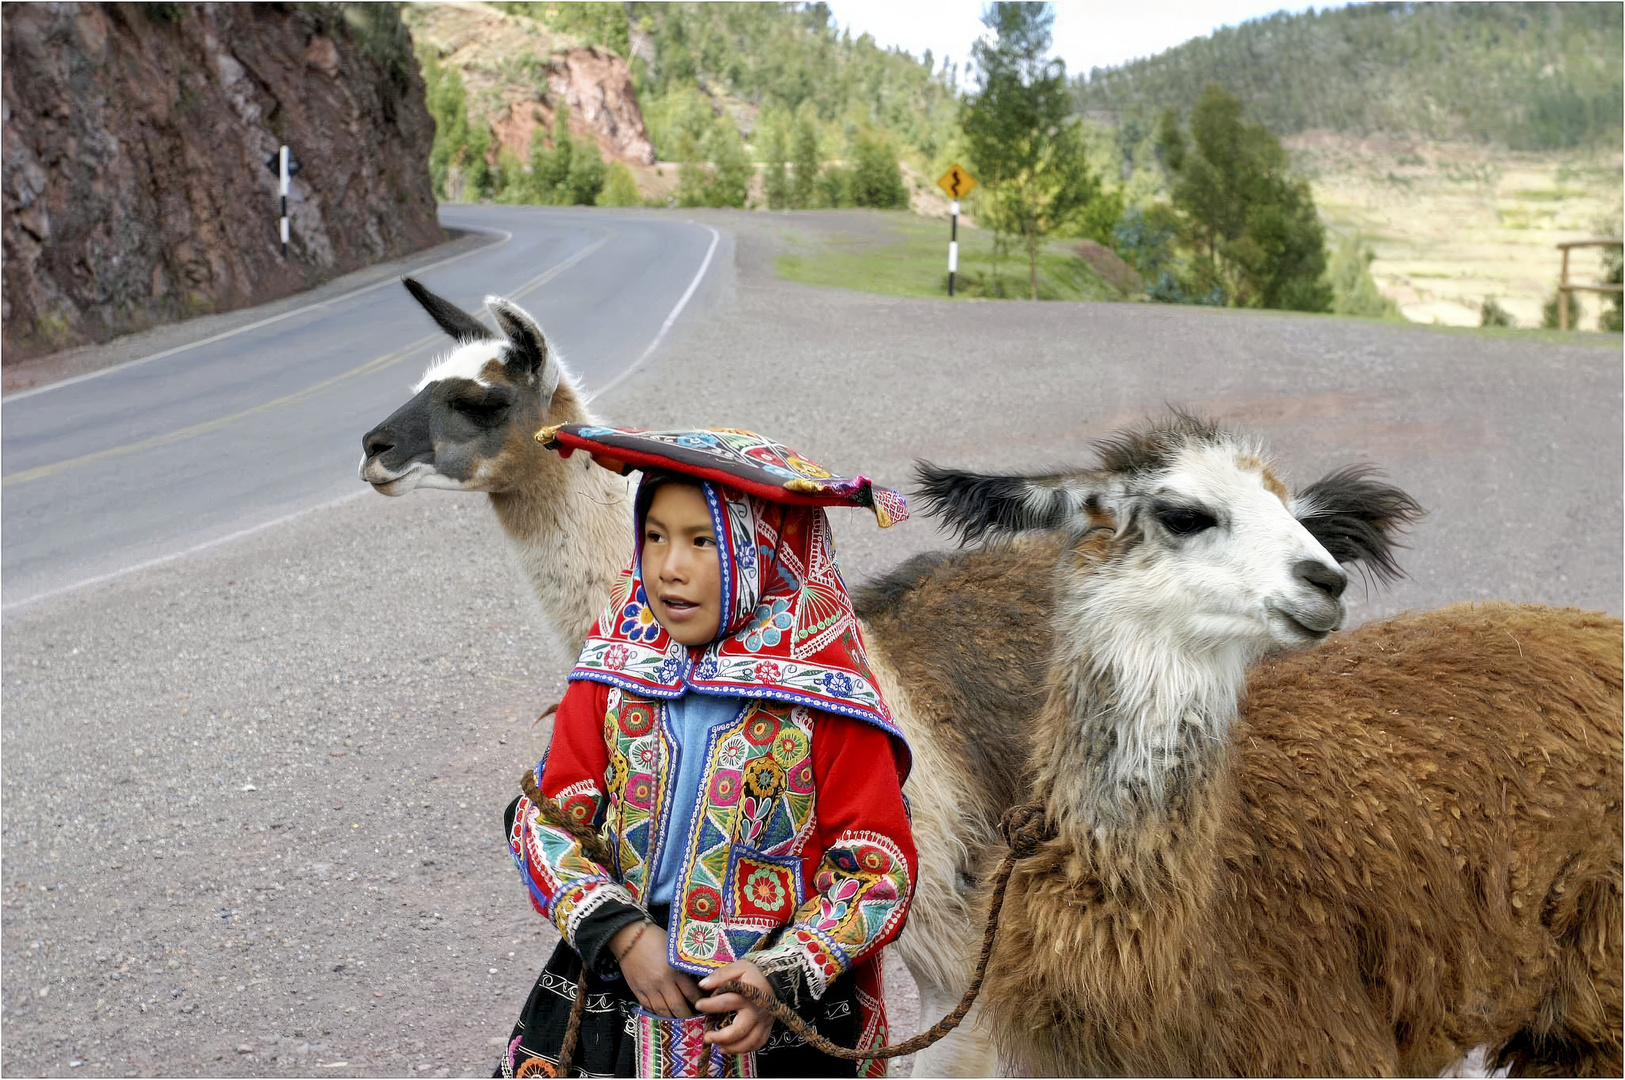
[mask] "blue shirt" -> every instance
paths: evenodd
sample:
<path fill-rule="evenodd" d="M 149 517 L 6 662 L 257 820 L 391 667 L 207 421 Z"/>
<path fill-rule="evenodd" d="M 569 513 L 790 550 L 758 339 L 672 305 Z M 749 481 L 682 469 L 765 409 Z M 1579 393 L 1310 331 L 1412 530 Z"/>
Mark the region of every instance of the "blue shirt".
<path fill-rule="evenodd" d="M 689 820 L 699 799 L 699 789 L 706 762 L 705 750 L 709 732 L 715 726 L 733 721 L 747 702 L 741 698 L 689 692 L 678 698 L 664 702 L 673 741 L 672 749 L 676 760 L 676 775 L 668 778 L 666 803 L 669 808 L 659 861 L 646 894 L 648 904 L 671 903 L 683 870 Z"/>

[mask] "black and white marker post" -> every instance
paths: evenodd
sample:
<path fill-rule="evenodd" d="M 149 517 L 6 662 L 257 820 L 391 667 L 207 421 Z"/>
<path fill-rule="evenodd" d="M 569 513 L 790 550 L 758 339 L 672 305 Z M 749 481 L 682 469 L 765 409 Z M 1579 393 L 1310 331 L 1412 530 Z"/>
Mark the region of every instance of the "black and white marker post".
<path fill-rule="evenodd" d="M 280 207 L 281 215 L 280 220 L 281 256 L 286 259 L 289 237 L 289 221 L 287 203 L 290 175 L 290 151 L 288 145 L 281 145 L 279 153 Z"/>
<path fill-rule="evenodd" d="M 960 202 L 956 199 L 950 202 L 951 224 L 951 235 L 948 260 L 948 296 L 953 298 L 958 257 L 957 232 L 957 221 L 960 211 Z"/>

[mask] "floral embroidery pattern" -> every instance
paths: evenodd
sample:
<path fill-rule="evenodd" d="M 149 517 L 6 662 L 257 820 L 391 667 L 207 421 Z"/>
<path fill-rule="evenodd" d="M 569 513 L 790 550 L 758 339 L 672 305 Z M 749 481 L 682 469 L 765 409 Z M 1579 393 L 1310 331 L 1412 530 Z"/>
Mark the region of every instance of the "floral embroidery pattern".
<path fill-rule="evenodd" d="M 776 718 L 770 714 L 763 712 L 755 715 L 747 722 L 744 733 L 747 740 L 753 745 L 760 746 L 768 744 L 778 732 L 780 726 Z"/>
<path fill-rule="evenodd" d="M 748 758 L 750 753 L 750 747 L 745 739 L 737 736 L 731 736 L 723 740 L 718 749 L 715 760 L 720 767 L 726 769 L 739 769 Z"/>
<path fill-rule="evenodd" d="M 787 774 L 787 782 L 790 790 L 800 793 L 811 793 L 814 789 L 814 779 L 813 770 L 810 762 L 803 762 L 790 768 Z"/>
<path fill-rule="evenodd" d="M 708 792 L 710 800 L 715 805 L 724 807 L 733 805 L 738 801 L 740 793 L 740 774 L 734 770 L 718 770 L 712 778 Z"/>
<path fill-rule="evenodd" d="M 690 891 L 685 899 L 685 913 L 689 918 L 707 922 L 715 920 L 721 911 L 721 895 L 716 889 L 702 886 Z"/>
<path fill-rule="evenodd" d="M 627 663 L 631 658 L 631 651 L 625 646 L 619 643 L 613 643 L 606 649 L 602 661 L 605 667 L 613 671 L 619 671 L 624 669 Z"/>
<path fill-rule="evenodd" d="M 620 710 L 619 721 L 620 730 L 629 736 L 636 738 L 647 734 L 654 725 L 655 707 L 648 703 L 629 703 Z"/>
<path fill-rule="evenodd" d="M 679 944 L 685 954 L 701 959 L 709 959 L 715 955 L 721 940 L 721 934 L 714 925 L 708 922 L 690 922 L 682 927 L 679 938 Z"/>
<path fill-rule="evenodd" d="M 825 672 L 822 680 L 825 691 L 834 696 L 843 698 L 851 695 L 854 687 L 853 680 L 843 672 Z"/>
<path fill-rule="evenodd" d="M 584 825 L 590 823 L 596 812 L 596 800 L 586 795 L 578 795 L 565 802 L 562 808 L 574 823 Z"/>
<path fill-rule="evenodd" d="M 661 633 L 662 629 L 649 606 L 644 588 L 640 585 L 631 601 L 622 608 L 620 615 L 619 633 L 633 641 L 646 643 L 651 642 Z"/>
<path fill-rule="evenodd" d="M 755 906 L 768 910 L 776 910 L 783 906 L 787 895 L 779 874 L 767 868 L 760 868 L 753 872 L 746 881 L 745 890 L 748 898 Z"/>
<path fill-rule="evenodd" d="M 752 761 L 744 770 L 746 789 L 755 798 L 773 798 L 781 793 L 785 786 L 785 777 L 783 767 L 772 757 L 761 757 Z"/>
<path fill-rule="evenodd" d="M 629 802 L 641 809 L 647 810 L 652 808 L 655 789 L 655 782 L 652 776 L 645 774 L 639 774 L 631 777 L 626 785 L 626 797 Z"/>
<path fill-rule="evenodd" d="M 776 598 L 770 602 L 759 605 L 754 611 L 751 622 L 734 636 L 734 640 L 742 642 L 748 651 L 757 651 L 765 646 L 770 648 L 778 646 L 784 635 L 794 624 L 794 616 L 790 611 L 789 599 Z"/>
<path fill-rule="evenodd" d="M 781 766 L 790 767 L 801 761 L 808 756 L 810 748 L 807 738 L 804 733 L 793 727 L 786 727 L 775 736 L 772 753 L 774 758 Z"/>

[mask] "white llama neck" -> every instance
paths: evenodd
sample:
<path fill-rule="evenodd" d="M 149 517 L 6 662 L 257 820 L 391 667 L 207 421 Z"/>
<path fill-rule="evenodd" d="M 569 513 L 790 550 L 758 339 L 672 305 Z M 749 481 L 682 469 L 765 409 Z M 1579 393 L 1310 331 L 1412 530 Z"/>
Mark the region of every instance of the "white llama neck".
<path fill-rule="evenodd" d="M 514 490 L 489 495 L 521 572 L 526 576 L 566 659 L 573 662 L 625 564 L 632 539 L 632 509 L 627 480 L 593 464 L 589 455 L 578 454 L 567 460 L 555 459 Z"/>
<path fill-rule="evenodd" d="M 1156 849 L 1146 842 L 1155 837 L 1165 852 L 1170 830 L 1189 835 L 1192 816 L 1200 816 L 1224 767 L 1226 744 L 1254 650 L 1245 643 L 1202 632 L 1201 627 L 1168 615 L 1169 606 L 1137 593 L 1136 570 L 1112 565 L 1061 584 L 1050 692 L 1034 748 L 1040 791 L 1047 793 L 1050 820 L 1078 849 L 1112 861 L 1133 860 Z"/>

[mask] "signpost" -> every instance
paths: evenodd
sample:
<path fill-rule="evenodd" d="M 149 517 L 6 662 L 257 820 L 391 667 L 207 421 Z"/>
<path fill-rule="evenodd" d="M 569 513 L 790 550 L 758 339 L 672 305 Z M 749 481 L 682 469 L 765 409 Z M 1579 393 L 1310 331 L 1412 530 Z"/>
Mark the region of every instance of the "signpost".
<path fill-rule="evenodd" d="M 280 222 L 281 254 L 286 257 L 289 238 L 289 221 L 287 203 L 290 177 L 299 171 L 300 163 L 292 156 L 288 145 L 282 145 L 277 153 L 267 157 L 266 162 L 267 168 L 279 175 L 280 209 L 281 213 Z"/>
<path fill-rule="evenodd" d="M 937 183 L 950 198 L 951 226 L 948 266 L 948 296 L 953 297 L 958 257 L 957 232 L 957 221 L 960 211 L 960 198 L 974 188 L 978 183 L 957 162 L 942 176 L 938 178 Z"/>

